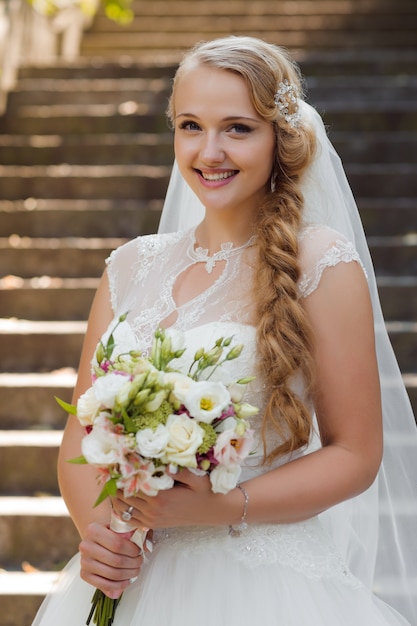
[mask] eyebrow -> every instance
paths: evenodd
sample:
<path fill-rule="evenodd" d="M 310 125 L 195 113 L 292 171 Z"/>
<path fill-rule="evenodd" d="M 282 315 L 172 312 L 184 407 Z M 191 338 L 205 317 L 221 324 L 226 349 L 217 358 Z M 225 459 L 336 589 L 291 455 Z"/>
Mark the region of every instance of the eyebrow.
<path fill-rule="evenodd" d="M 222 119 L 221 121 L 226 122 L 242 120 L 243 120 L 260 123 L 263 120 L 242 115 L 235 115 L 233 116 L 228 116 Z M 198 118 L 200 117 L 195 114 L 191 113 L 184 112 L 186 113 L 180 113 L 174 117 L 176 119 L 180 117 L 190 117 L 196 119 L 200 119 Z"/>

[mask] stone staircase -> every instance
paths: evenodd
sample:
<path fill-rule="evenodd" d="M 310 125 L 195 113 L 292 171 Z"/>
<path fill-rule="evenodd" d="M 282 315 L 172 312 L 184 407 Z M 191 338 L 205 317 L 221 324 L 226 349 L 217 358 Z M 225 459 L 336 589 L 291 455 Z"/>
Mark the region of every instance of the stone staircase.
<path fill-rule="evenodd" d="M 78 537 L 59 496 L 56 478 L 56 457 L 66 417 L 54 401 L 54 395 L 70 401 L 89 306 L 107 255 L 114 247 L 137 234 L 155 232 L 172 161 L 172 138 L 163 114 L 179 50 L 200 39 L 231 32 L 252 33 L 291 47 L 307 78 L 309 98 L 324 115 L 333 140 L 343 159 L 362 214 L 378 277 L 381 298 L 392 342 L 417 413 L 417 50 L 414 46 L 417 6 L 408 0 L 380 1 L 375 15 L 375 3 L 368 0 L 298 1 L 221 1 L 168 0 L 135 3 L 137 20 L 125 31 L 99 17 L 84 38 L 82 57 L 75 65 L 22 69 L 16 89 L 9 95 L 7 111 L 0 121 L 0 333 L 2 356 L 0 367 L 0 555 L 0 626 L 29 626 L 43 596 L 49 588 L 56 572 L 77 549 Z"/>

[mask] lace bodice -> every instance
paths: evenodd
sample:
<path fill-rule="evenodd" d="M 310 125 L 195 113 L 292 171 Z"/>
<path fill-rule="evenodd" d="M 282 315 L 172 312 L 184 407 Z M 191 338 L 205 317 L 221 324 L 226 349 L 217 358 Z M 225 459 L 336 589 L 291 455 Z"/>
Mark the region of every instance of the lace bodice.
<path fill-rule="evenodd" d="M 211 348 L 219 337 L 233 336 L 233 342 L 244 344 L 244 349 L 239 359 L 229 362 L 216 371 L 216 378 L 228 382 L 256 374 L 256 328 L 252 325 L 253 307 L 250 297 L 254 273 L 252 263 L 255 247 L 248 244 L 238 249 L 225 245 L 212 263 L 204 251 L 195 247 L 194 230 L 179 233 L 139 237 L 114 251 L 108 260 L 108 271 L 111 297 L 115 318 L 129 311 L 127 322 L 116 328 L 116 354 L 133 348 L 148 352 L 156 328 L 168 318 L 175 320 L 172 326 L 185 334 L 187 349 L 180 361 L 172 363 L 175 368 L 187 371 L 197 349 L 201 347 Z M 300 297 L 307 297 L 317 289 L 324 270 L 341 262 L 361 261 L 351 243 L 330 228 L 313 226 L 305 229 L 300 233 L 300 255 L 302 275 L 299 285 Z M 174 286 L 180 275 L 195 263 L 204 263 L 210 276 L 217 259 L 223 264 L 221 273 L 213 276 L 210 286 L 181 306 L 177 306 L 174 296 Z M 256 474 L 260 469 L 263 452 L 257 425 L 261 422 L 259 416 L 253 428 L 259 435 L 257 450 L 246 463 L 243 478 Z M 259 407 L 262 413 L 266 395 L 262 380 L 258 377 L 248 388 L 246 400 Z M 294 382 L 299 393 L 303 394 L 302 381 Z M 270 445 L 276 445 L 275 435 L 271 434 Z"/>
<path fill-rule="evenodd" d="M 114 251 L 108 259 L 108 270 L 112 304 L 116 317 L 129 310 L 129 322 L 134 332 L 137 344 L 143 351 L 147 349 L 155 327 L 174 314 L 176 318 L 172 325 L 179 330 L 185 331 L 212 323 L 236 323 L 247 325 L 253 320 L 253 305 L 250 298 L 253 275 L 252 263 L 254 252 L 254 246 L 247 245 L 235 250 L 230 244 L 223 244 L 222 250 L 210 259 L 201 248 L 195 248 L 194 229 L 185 232 L 139 237 Z M 300 297 L 307 297 L 318 287 L 323 271 L 342 262 L 360 261 L 354 246 L 338 233 L 327 227 L 310 226 L 302 230 L 300 236 L 300 256 L 302 275 L 299 284 Z M 192 265 L 200 262 L 206 264 L 207 271 L 211 272 L 216 255 L 224 262 L 224 268 L 219 277 L 213 277 L 211 285 L 197 296 L 181 306 L 177 306 L 173 293 L 177 279 Z"/>

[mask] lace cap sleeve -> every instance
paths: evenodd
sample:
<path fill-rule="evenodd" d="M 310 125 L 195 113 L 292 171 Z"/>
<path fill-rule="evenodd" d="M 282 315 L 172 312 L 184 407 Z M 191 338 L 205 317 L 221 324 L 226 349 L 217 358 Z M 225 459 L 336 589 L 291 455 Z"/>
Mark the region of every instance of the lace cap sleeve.
<path fill-rule="evenodd" d="M 359 263 L 365 272 L 361 259 L 352 242 L 348 241 L 345 237 L 336 231 L 326 226 L 309 226 L 302 230 L 300 234 L 300 250 L 301 276 L 298 287 L 300 295 L 303 299 L 308 296 L 316 290 L 320 282 L 323 273 L 326 268 L 333 267 L 342 262 L 345 263 L 355 262 Z"/>
<path fill-rule="evenodd" d="M 138 301 L 138 291 L 157 261 L 158 269 L 162 272 L 163 263 L 167 262 L 167 255 L 174 245 L 181 237 L 181 233 L 162 234 L 155 234 L 139 236 L 114 250 L 106 260 L 111 302 L 114 313 L 121 313 L 134 309 Z"/>

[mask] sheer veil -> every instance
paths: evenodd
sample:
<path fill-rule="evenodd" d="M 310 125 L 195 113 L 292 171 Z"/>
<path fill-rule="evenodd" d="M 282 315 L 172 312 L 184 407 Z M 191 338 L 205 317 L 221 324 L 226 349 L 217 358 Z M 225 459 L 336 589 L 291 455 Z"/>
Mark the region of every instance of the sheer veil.
<path fill-rule="evenodd" d="M 384 428 L 384 455 L 379 475 L 373 486 L 363 494 L 331 509 L 322 516 L 353 572 L 380 597 L 399 610 L 412 624 L 417 625 L 417 431 L 412 410 L 386 330 L 379 301 L 372 262 L 357 207 L 340 160 L 328 138 L 321 117 L 310 105 L 300 100 L 299 109 L 303 120 L 311 124 L 316 132 L 318 147 L 315 159 L 304 178 L 302 187 L 305 203 L 305 224 L 325 224 L 340 232 L 355 245 L 366 271 L 373 305 L 378 359 L 382 389 Z M 204 207 L 185 182 L 174 164 L 158 232 L 170 232 L 186 229 L 199 223 L 204 215 Z"/>

